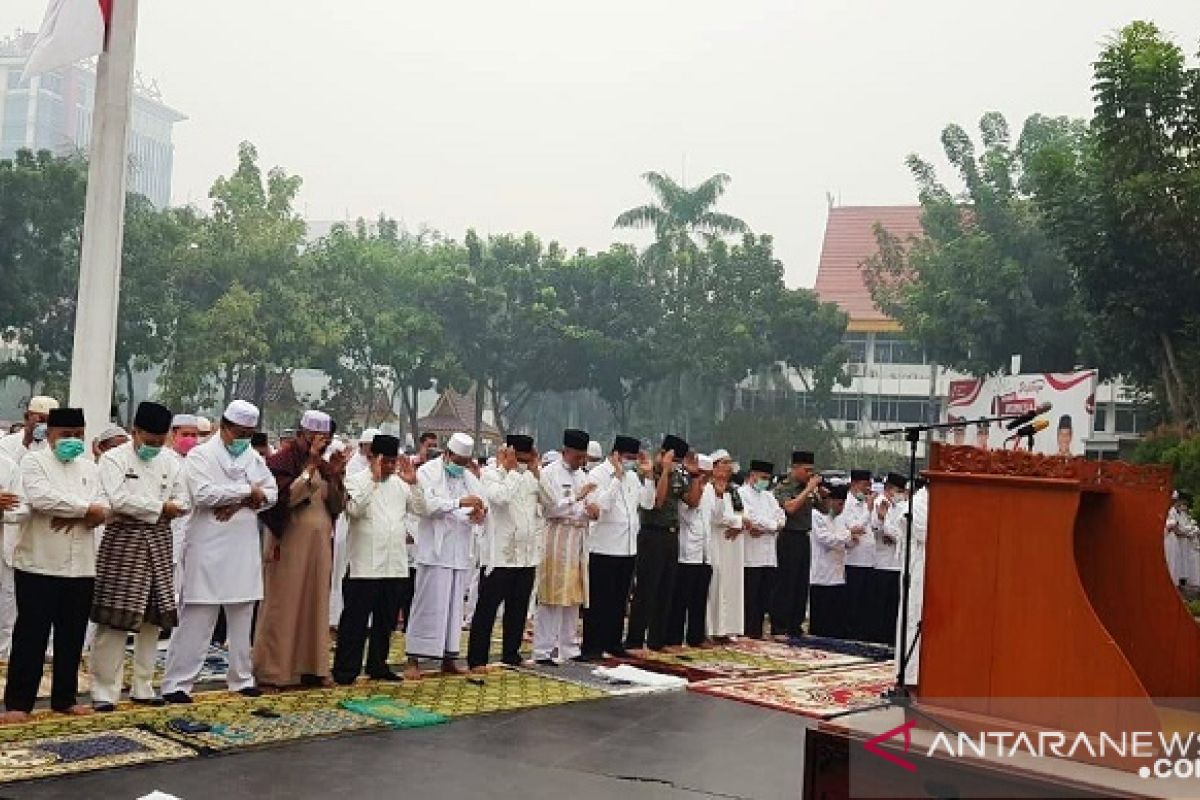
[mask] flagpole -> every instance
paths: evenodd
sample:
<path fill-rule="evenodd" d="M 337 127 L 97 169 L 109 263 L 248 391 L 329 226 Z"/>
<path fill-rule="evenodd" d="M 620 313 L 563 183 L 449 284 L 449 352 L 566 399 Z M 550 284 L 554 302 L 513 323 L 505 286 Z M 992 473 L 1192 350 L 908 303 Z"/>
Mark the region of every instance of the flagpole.
<path fill-rule="evenodd" d="M 85 409 L 89 440 L 109 423 L 112 402 L 126 186 L 126 151 L 131 115 L 138 0 L 113 0 L 105 50 L 99 56 L 90 145 L 88 176 L 69 393 L 71 406 Z"/>

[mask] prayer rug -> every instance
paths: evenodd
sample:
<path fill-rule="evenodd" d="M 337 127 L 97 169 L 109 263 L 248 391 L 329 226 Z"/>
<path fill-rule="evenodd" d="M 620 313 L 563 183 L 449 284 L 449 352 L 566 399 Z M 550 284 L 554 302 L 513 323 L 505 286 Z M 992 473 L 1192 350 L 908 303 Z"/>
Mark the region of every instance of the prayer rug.
<path fill-rule="evenodd" d="M 394 667 L 403 665 L 406 661 L 405 644 L 405 634 L 397 631 L 392 637 L 389 649 L 388 664 Z M 502 643 L 499 625 L 497 625 L 491 639 L 491 644 L 489 650 L 489 657 L 498 662 L 502 654 Z M 460 640 L 459 658 L 465 660 L 467 654 L 469 631 L 463 631 Z M 529 647 L 523 647 L 525 657 L 529 657 Z"/>
<path fill-rule="evenodd" d="M 527 672 L 552 679 L 599 690 L 605 694 L 615 696 L 651 693 L 674 690 L 668 687 L 641 686 L 593 674 L 597 664 L 587 664 L 568 661 L 558 666 L 551 667 L 532 663 L 515 668 L 519 671 Z"/>
<path fill-rule="evenodd" d="M 0 745 L 0 783 L 61 776 L 110 768 L 194 757 L 197 752 L 180 744 L 136 728 L 123 728 L 114 730 L 73 734 L 29 739 L 21 742 Z"/>
<path fill-rule="evenodd" d="M 816 671 L 797 675 L 789 675 L 742 681 L 730 680 L 715 681 L 689 686 L 690 690 L 718 697 L 726 698 L 797 714 L 823 719 L 852 710 L 863 708 L 882 702 L 881 694 L 894 685 L 895 669 L 891 664 L 885 663 L 841 669 Z"/>
<path fill-rule="evenodd" d="M 562 704 L 605 697 L 605 693 L 600 690 L 509 668 L 496 668 L 483 675 L 449 676 L 430 674 L 420 680 L 394 684 L 397 688 L 390 694 L 415 706 L 453 717 Z"/>
<path fill-rule="evenodd" d="M 339 708 L 321 708 L 278 711 L 266 705 L 254 708 L 205 704 L 184 709 L 176 707 L 173 719 L 153 723 L 152 728 L 155 733 L 209 753 L 219 752 L 362 731 L 387 729 L 387 725 L 376 719 Z M 175 720 L 206 725 L 210 730 L 188 733 Z"/>
<path fill-rule="evenodd" d="M 627 663 L 641 668 L 682 677 L 694 682 L 718 679 L 744 679 L 869 663 L 867 659 L 813 648 L 795 648 L 763 642 L 753 642 L 744 646 L 740 644 L 701 648 L 689 648 L 677 653 L 651 652 L 644 656 L 616 659 L 613 663 Z"/>
<path fill-rule="evenodd" d="M 378 720 L 395 729 L 421 728 L 448 722 L 450 717 L 417 708 L 409 704 L 391 697 L 383 696 L 374 696 L 369 698 L 343 700 L 339 705 L 346 710 Z"/>
<path fill-rule="evenodd" d="M 776 664 L 783 664 L 779 671 L 788 672 L 796 672 L 845 667 L 869 663 L 872 659 L 823 647 L 809 646 L 796 646 L 767 640 L 739 639 L 725 647 L 726 652 L 764 659 L 761 663 L 750 661 L 748 663 L 770 669 Z"/>
<path fill-rule="evenodd" d="M 218 645 L 210 644 L 195 684 L 222 683 L 226 681 L 229 666 L 227 649 Z M 165 668 L 169 640 L 161 640 L 158 644 L 155 669 L 155 684 L 160 684 Z M 132 662 L 133 650 L 132 642 L 127 646 L 126 663 L 126 683 L 128 684 L 132 675 Z"/>
<path fill-rule="evenodd" d="M 789 641 L 786 646 L 806 647 L 857 656 L 874 661 L 884 661 L 892 659 L 894 655 L 894 648 L 883 645 L 825 637 L 806 635 Z"/>

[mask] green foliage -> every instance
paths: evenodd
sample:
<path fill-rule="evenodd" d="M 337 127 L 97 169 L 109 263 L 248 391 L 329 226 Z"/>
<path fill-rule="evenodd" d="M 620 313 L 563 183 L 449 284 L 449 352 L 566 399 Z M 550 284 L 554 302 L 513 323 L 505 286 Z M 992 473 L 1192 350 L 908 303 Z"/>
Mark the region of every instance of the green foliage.
<path fill-rule="evenodd" d="M 790 465 L 792 452 L 797 449 L 813 450 L 818 467 L 828 468 L 841 465 L 833 435 L 813 420 L 794 416 L 773 416 L 744 411 L 736 411 L 730 413 L 715 426 L 714 441 L 733 455 L 744 467 L 753 459 L 767 460 L 774 464 L 777 473 L 786 472 Z"/>
<path fill-rule="evenodd" d="M 840 459 L 840 464 L 844 465 L 846 469 L 870 469 L 873 474 L 877 475 L 889 472 L 897 472 L 907 475 L 908 467 L 908 459 L 906 455 L 894 451 L 867 445 L 861 444 L 846 448 Z"/>
<path fill-rule="evenodd" d="M 1173 468 L 1176 488 L 1200 497 L 1200 436 L 1174 428 L 1163 428 L 1148 436 L 1139 443 L 1134 453 L 1134 459 L 1140 463 L 1167 464 Z"/>

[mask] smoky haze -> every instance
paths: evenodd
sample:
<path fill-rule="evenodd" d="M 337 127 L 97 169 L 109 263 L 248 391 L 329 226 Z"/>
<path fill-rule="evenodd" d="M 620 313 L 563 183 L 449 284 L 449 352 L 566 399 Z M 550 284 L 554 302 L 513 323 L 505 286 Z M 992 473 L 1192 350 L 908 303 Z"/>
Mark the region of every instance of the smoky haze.
<path fill-rule="evenodd" d="M 694 182 L 722 170 L 734 179 L 720 207 L 774 237 L 790 285 L 811 286 L 824 227 L 827 192 L 843 204 L 912 203 L 916 192 L 902 161 L 910 151 L 936 156 L 941 126 L 954 120 L 971 129 L 983 111 L 1001 110 L 1017 128 L 1028 113 L 1087 115 L 1091 61 L 1110 32 L 1134 18 L 1151 19 L 1193 51 L 1189 37 L 1200 28 L 1200 4 L 1188 0 L 1130 3 L 1066 0 L 1006 3 L 1001 9 L 944 0 L 817 2 L 770 0 L 646 2 L 614 0 L 597 7 L 558 2 L 474 0 L 419 5 L 363 0 L 210 0 L 204 3 L 142 0 L 137 67 L 160 84 L 166 101 L 190 117 L 175 131 L 174 201 L 204 205 L 212 179 L 233 169 L 237 142 L 254 141 L 266 166 L 279 164 L 305 178 L 298 208 L 312 221 L 390 214 L 414 229 L 425 223 L 458 238 L 472 225 L 483 233 L 529 230 L 569 247 L 602 248 L 614 240 L 649 241 L 610 227 L 617 212 L 649 200 L 639 174 L 652 168 Z M 6 0 L 0 8 L 0 31 L 37 28 L 47 0 Z"/>

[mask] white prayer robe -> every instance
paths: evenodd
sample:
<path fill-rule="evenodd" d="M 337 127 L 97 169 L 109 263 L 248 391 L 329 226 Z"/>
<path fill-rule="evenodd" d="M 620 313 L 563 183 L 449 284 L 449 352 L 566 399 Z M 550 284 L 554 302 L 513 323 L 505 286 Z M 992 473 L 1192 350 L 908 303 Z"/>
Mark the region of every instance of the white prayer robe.
<path fill-rule="evenodd" d="M 533 656 L 536 660 L 548 659 L 555 651 L 561 661 L 579 654 L 575 643 L 580 604 L 586 602 L 588 587 L 587 539 L 590 521 L 585 505 L 593 499 L 577 500 L 584 485 L 592 482 L 591 476 L 582 469 L 571 471 L 561 459 L 541 468 L 541 481 L 547 500 L 544 511 L 547 521 L 545 544 L 537 584 L 538 603 L 534 626 Z"/>
<path fill-rule="evenodd" d="M 494 568 L 536 568 L 541 560 L 545 531 L 545 520 L 543 514 L 543 502 L 549 500 L 539 480 L 531 472 L 488 467 L 481 474 L 484 491 L 490 510 L 484 529 L 484 535 L 481 543 L 480 562 L 489 575 Z"/>
<path fill-rule="evenodd" d="M 814 508 L 812 512 L 812 525 L 810 533 L 812 555 L 810 573 L 810 585 L 819 586 L 836 586 L 845 584 L 845 567 L 846 549 L 852 538 L 842 516 L 833 517 Z"/>
<path fill-rule="evenodd" d="M 867 531 L 855 541 L 853 539 L 847 547 L 845 559 L 845 567 L 873 567 L 875 560 L 875 538 L 870 525 L 871 506 L 869 500 L 859 500 L 852 495 L 848 495 L 841 516 L 842 525 L 849 530 L 861 525 Z"/>
<path fill-rule="evenodd" d="M 459 506 L 460 499 L 469 495 L 484 497 L 482 483 L 469 471 L 454 479 L 447 474 L 443 456 L 422 465 L 417 471 L 418 484 L 424 495 L 425 513 L 419 517 L 416 554 L 417 572 L 411 618 L 406 629 L 407 657 L 439 658 L 456 656 L 459 650 L 464 601 L 473 564 L 474 525 L 470 520 L 470 510 Z"/>
<path fill-rule="evenodd" d="M 928 507 L 929 497 L 927 488 L 922 488 L 913 495 L 912 502 L 912 551 L 910 559 L 911 577 L 910 589 L 907 607 L 907 640 L 902 652 L 896 652 L 897 659 L 903 658 L 903 653 L 912 648 L 912 654 L 905 672 L 905 683 L 911 686 L 917 684 L 919 676 L 919 647 L 912 647 L 917 635 L 917 626 L 921 620 L 924 596 L 925 550 L 928 532 Z M 896 641 L 900 641 L 899 630 L 900 621 L 898 617 Z M 901 546 L 904 547 L 904 539 L 900 538 Z M 902 552 L 901 563 L 904 557 Z"/>
<path fill-rule="evenodd" d="M 732 500 L 732 486 L 716 501 L 721 507 L 720 518 L 713 523 L 711 534 L 713 543 L 711 551 L 714 574 L 710 586 L 706 629 L 714 636 L 741 636 L 744 632 L 744 543 L 746 536 L 742 533 L 731 539 L 725 537 L 728 530 L 742 527 L 741 516 L 735 512 Z"/>
<path fill-rule="evenodd" d="M 742 518 L 745 523 L 751 524 L 758 530 L 767 532 L 756 535 L 746 533 L 744 545 L 744 564 L 745 568 L 770 567 L 777 567 L 777 550 L 776 541 L 777 531 L 782 528 L 786 520 L 785 513 L 772 492 L 768 490 L 760 491 L 750 486 L 744 485 L 738 489 L 743 506 Z"/>
<path fill-rule="evenodd" d="M 1178 586 L 1182 579 L 1189 585 L 1196 585 L 1199 576 L 1195 575 L 1196 570 L 1194 566 L 1197 543 L 1197 527 L 1188 514 L 1181 511 L 1172 505 L 1168 512 L 1164 536 L 1165 557 L 1172 582 Z"/>
<path fill-rule="evenodd" d="M 694 509 L 681 501 L 677 504 L 680 527 L 678 564 L 712 564 L 715 544 L 713 537 L 713 530 L 722 523 L 728 524 L 734 521 L 725 517 L 725 505 L 723 499 L 718 499 L 711 483 L 704 486 L 699 503 Z"/>
<path fill-rule="evenodd" d="M 873 500 L 870 521 L 871 534 L 875 542 L 874 561 L 873 566 L 877 569 L 896 572 L 901 570 L 899 539 L 896 535 L 896 524 L 898 519 L 902 523 L 903 506 L 905 505 L 902 494 L 890 499 L 882 493 Z M 886 509 L 882 519 L 879 514 L 881 507 Z"/>
<path fill-rule="evenodd" d="M 637 540 L 640 529 L 640 509 L 653 509 L 656 489 L 652 480 L 640 478 L 639 474 L 615 467 L 610 461 L 604 461 L 589 473 L 589 481 L 596 484 L 597 488 L 589 498 L 599 509 L 599 517 L 590 524 L 587 542 L 588 552 L 610 556 L 635 556 L 637 552 Z"/>
<path fill-rule="evenodd" d="M 329 610 L 330 627 L 337 627 L 343 607 L 342 580 L 347 574 L 349 554 L 347 541 L 349 524 L 347 514 L 343 513 L 339 515 L 334 524 L 333 549 Z M 363 470 L 369 471 L 370 459 L 357 449 L 355 453 L 348 463 L 345 474 L 347 479 Z"/>
<path fill-rule="evenodd" d="M 73 578 L 95 577 L 95 539 L 93 530 L 80 523 L 65 531 L 54 530 L 51 524 L 54 518 L 83 519 L 92 503 L 107 507 L 96 464 L 84 456 L 64 465 L 48 448 L 27 454 L 20 463 L 22 498 L 28 509 L 28 515 L 20 524 L 13 560 L 14 569 L 37 574 Z"/>
<path fill-rule="evenodd" d="M 277 484 L 265 461 L 252 448 L 235 458 L 226 448 L 220 436 L 214 436 L 193 449 L 184 461 L 185 474 L 193 504 L 186 528 L 181 558 L 182 576 L 180 591 L 181 604 L 229 604 L 253 602 L 263 597 L 262 553 L 257 512 L 242 507 L 228 521 L 220 522 L 213 513 L 219 508 L 242 502 L 250 496 L 252 484 L 258 484 L 266 496 L 264 511 L 278 500 Z"/>
<path fill-rule="evenodd" d="M 425 510 L 424 495 L 419 487 L 410 485 L 395 475 L 382 482 L 376 482 L 369 470 L 360 470 L 346 478 L 348 531 L 346 542 L 348 577 L 356 579 L 404 578 L 410 575 L 406 542 L 409 516 L 422 514 Z"/>

